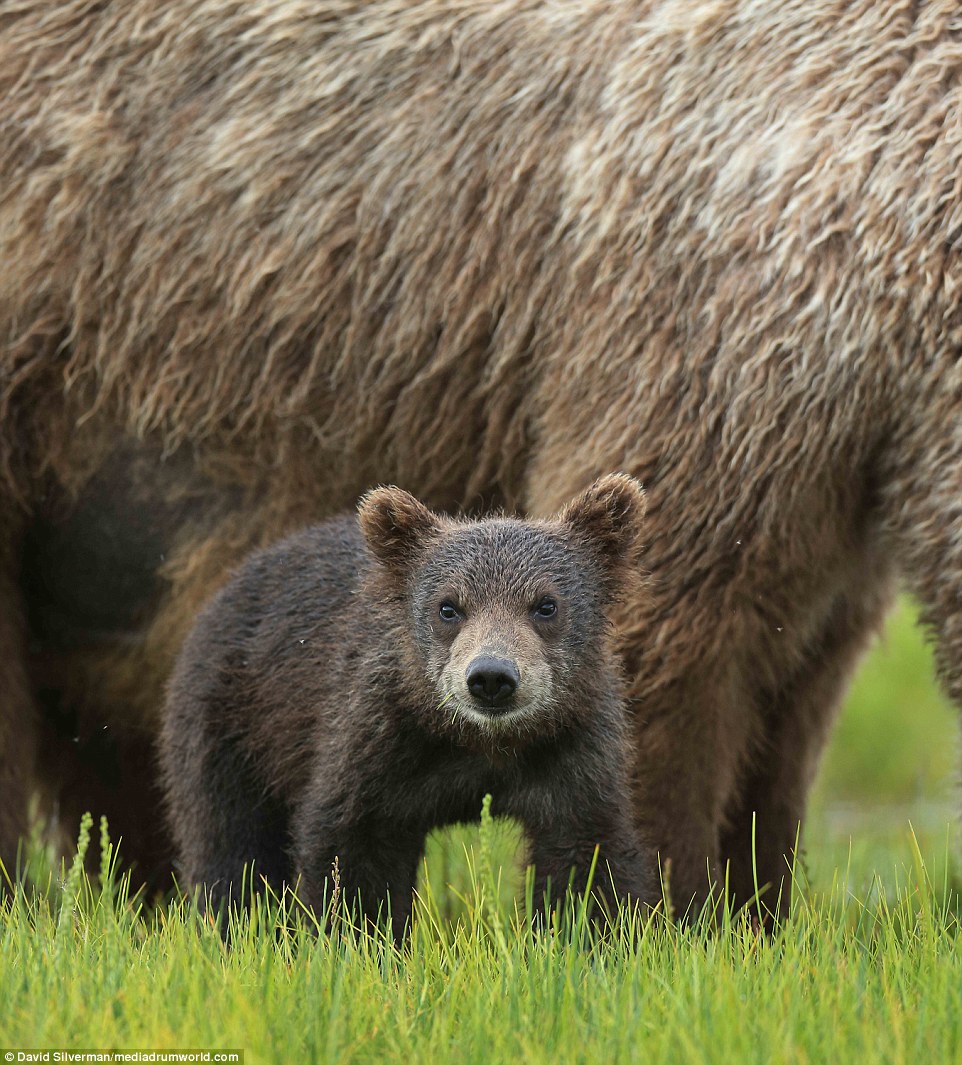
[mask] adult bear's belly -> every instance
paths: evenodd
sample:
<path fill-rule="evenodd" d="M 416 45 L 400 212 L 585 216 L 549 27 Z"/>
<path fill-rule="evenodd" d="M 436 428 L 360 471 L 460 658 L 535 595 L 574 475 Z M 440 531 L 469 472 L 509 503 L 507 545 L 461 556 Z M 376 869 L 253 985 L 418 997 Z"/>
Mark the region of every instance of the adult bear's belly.
<path fill-rule="evenodd" d="M 163 484 L 156 484 L 159 463 L 149 470 L 146 456 L 128 448 L 109 460 L 75 496 L 56 486 L 43 497 L 25 538 L 22 556 L 22 584 L 35 651 L 64 652 L 112 644 L 127 645 L 140 640 L 162 590 L 161 572 L 177 530 L 190 516 L 190 509 L 201 510 L 196 500 L 170 500 Z"/>
<path fill-rule="evenodd" d="M 169 867 L 169 847 L 163 825 L 154 754 L 155 724 L 167 668 L 187 606 L 179 607 L 173 620 L 178 558 L 189 559 L 238 504 L 237 491 L 203 478 L 188 459 L 164 459 L 147 445 L 127 444 L 113 449 L 91 474 L 69 489 L 52 478 L 36 500 L 21 550 L 21 586 L 28 629 L 28 660 L 40 726 L 38 779 L 49 800 L 44 804 L 68 845 L 84 810 L 107 815 L 113 839 L 122 836 L 125 860 L 134 862 L 145 881 L 156 883 L 155 872 Z"/>

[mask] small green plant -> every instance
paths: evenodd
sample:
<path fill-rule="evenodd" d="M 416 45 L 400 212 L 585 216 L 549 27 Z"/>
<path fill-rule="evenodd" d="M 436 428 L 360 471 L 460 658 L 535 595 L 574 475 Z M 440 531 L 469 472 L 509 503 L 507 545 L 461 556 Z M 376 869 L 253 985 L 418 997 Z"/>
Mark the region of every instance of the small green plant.
<path fill-rule="evenodd" d="M 81 890 L 90 890 L 84 871 L 84 865 L 90 841 L 90 831 L 93 823 L 91 814 L 87 812 L 81 818 L 77 850 L 72 860 L 69 870 L 62 878 L 62 895 L 57 925 L 57 936 L 59 941 L 67 933 L 79 915 Z"/>

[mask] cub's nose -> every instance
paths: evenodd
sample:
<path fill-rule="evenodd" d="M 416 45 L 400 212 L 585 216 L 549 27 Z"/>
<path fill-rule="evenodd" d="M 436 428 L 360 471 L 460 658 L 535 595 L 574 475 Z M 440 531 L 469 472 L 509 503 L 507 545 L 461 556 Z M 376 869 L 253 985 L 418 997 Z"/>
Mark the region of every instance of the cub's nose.
<path fill-rule="evenodd" d="M 473 698 L 489 707 L 502 707 L 511 700 L 520 682 L 520 673 L 515 663 L 511 660 L 495 658 L 490 656 L 480 656 L 471 662 L 466 673 L 466 683 L 469 691 Z"/>

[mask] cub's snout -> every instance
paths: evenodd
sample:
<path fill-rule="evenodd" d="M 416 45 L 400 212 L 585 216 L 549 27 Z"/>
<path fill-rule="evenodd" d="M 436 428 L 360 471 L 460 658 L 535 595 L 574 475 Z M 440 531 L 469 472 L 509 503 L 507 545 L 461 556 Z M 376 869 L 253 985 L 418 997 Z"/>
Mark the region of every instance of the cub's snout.
<path fill-rule="evenodd" d="M 465 674 L 465 684 L 471 696 L 481 709 L 495 713 L 510 707 L 521 680 L 520 672 L 514 660 L 479 654 L 469 665 Z"/>

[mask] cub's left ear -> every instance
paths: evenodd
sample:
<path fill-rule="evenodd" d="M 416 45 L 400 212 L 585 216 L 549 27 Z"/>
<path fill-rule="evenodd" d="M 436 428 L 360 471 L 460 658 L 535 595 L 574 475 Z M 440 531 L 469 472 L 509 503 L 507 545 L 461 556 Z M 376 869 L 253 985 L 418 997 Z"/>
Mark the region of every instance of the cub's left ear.
<path fill-rule="evenodd" d="M 613 577 L 623 568 L 636 562 L 642 546 L 641 537 L 646 509 L 646 498 L 641 483 L 634 478 L 620 473 L 603 476 L 561 510 L 559 520 L 571 528 L 579 539 L 598 557 L 608 574 Z"/>
<path fill-rule="evenodd" d="M 442 527 L 438 517 L 415 497 L 397 487 L 381 487 L 368 492 L 358 505 L 358 518 L 361 531 L 369 550 L 382 564 L 395 569 L 405 569 Z"/>

